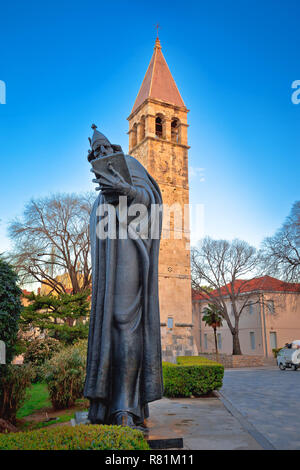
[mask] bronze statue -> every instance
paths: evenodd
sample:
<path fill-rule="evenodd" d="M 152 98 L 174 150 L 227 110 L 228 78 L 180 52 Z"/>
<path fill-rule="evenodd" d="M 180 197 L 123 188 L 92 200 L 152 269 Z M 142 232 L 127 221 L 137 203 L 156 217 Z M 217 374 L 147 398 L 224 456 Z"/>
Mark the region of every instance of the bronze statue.
<path fill-rule="evenodd" d="M 113 145 L 93 125 L 94 133 L 90 141 L 91 147 L 88 158 L 92 165 L 100 191 L 93 208 L 90 221 L 90 230 L 92 257 L 92 299 L 88 345 L 87 371 L 84 394 L 90 401 L 88 420 L 92 423 L 112 424 L 134 426 L 140 426 L 148 416 L 148 403 L 161 398 L 163 393 L 158 288 L 158 260 L 162 215 L 161 210 L 151 210 L 155 207 L 161 209 L 162 201 L 159 186 L 136 159 L 129 155 L 124 155 L 120 146 Z M 119 196 L 126 198 L 128 214 L 126 222 L 121 213 Z M 109 236 L 104 237 L 99 227 L 105 219 Z M 144 209 L 135 222 L 134 210 L 135 204 Z M 116 216 L 109 218 L 115 209 Z M 117 226 L 110 231 L 113 222 Z"/>

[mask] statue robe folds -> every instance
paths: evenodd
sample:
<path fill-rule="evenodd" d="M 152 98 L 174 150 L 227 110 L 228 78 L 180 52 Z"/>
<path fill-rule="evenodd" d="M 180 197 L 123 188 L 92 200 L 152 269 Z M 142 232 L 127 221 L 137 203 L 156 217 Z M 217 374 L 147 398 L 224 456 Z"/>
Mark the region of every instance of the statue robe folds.
<path fill-rule="evenodd" d="M 138 161 L 127 154 L 125 157 L 136 193 L 134 199 L 127 202 L 129 209 L 134 204 L 143 204 L 146 208 L 143 221 L 148 223 L 149 232 L 147 238 L 126 223 L 128 238 L 124 239 L 118 236 L 123 222 L 120 218 L 118 207 L 116 211 L 117 229 L 115 238 L 100 239 L 97 235 L 97 225 L 103 215 L 100 206 L 106 203 L 102 193 L 95 202 L 90 221 L 90 231 L 92 254 L 92 298 L 87 363 L 87 371 L 84 394 L 90 401 L 89 418 L 92 423 L 111 423 L 113 414 L 126 411 L 132 415 L 136 424 L 142 423 L 148 415 L 148 403 L 161 398 L 163 393 L 158 286 L 158 262 L 162 215 L 160 210 L 162 202 L 160 190 L 157 184 Z M 151 231 L 156 234 L 155 239 L 149 235 Z"/>

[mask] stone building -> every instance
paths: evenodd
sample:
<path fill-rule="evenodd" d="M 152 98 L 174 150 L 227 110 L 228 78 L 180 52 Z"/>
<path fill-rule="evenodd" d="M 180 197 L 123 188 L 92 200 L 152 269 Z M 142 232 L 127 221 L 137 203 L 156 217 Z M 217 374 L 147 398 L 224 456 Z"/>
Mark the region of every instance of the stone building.
<path fill-rule="evenodd" d="M 244 302 L 244 297 L 247 296 L 247 305 L 240 318 L 239 327 L 239 335 L 242 354 L 252 356 L 262 356 L 266 358 L 273 358 L 272 349 L 282 347 L 287 343 L 300 338 L 300 284 L 284 282 L 269 276 L 264 276 L 249 281 L 241 291 L 239 295 L 241 306 Z M 199 354 L 208 353 L 213 353 L 215 349 L 213 331 L 211 327 L 205 325 L 202 319 L 204 309 L 210 301 L 198 292 L 193 294 L 193 316 L 195 332 L 195 340 Z M 225 320 L 222 327 L 217 330 L 218 349 L 222 354 L 232 354 L 232 336 Z M 234 317 L 231 308 L 231 302 L 228 295 L 224 297 L 232 322 Z M 239 288 L 238 279 L 235 288 Z"/>
<path fill-rule="evenodd" d="M 178 355 L 192 355 L 196 353 L 193 337 L 190 260 L 188 207 L 189 201 L 188 170 L 188 161 L 187 116 L 188 110 L 185 105 L 162 53 L 159 39 L 157 37 L 154 52 L 128 120 L 129 124 L 129 154 L 139 160 L 158 183 L 161 189 L 164 206 L 164 219 L 160 253 L 159 272 L 159 284 L 162 342 L 163 359 L 172 360 Z"/>

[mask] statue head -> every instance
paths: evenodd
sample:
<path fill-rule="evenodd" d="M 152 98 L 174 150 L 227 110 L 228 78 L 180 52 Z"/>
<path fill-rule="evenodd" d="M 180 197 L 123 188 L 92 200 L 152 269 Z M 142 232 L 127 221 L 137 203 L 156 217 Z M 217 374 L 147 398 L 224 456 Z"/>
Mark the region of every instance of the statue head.
<path fill-rule="evenodd" d="M 93 135 L 91 139 L 89 137 L 89 141 L 91 146 L 91 150 L 89 150 L 88 160 L 91 161 L 95 159 L 103 157 L 117 152 L 122 151 L 121 147 L 117 145 L 112 145 L 108 139 L 101 133 L 97 130 L 97 126 L 94 124 L 91 126 L 94 131 Z"/>

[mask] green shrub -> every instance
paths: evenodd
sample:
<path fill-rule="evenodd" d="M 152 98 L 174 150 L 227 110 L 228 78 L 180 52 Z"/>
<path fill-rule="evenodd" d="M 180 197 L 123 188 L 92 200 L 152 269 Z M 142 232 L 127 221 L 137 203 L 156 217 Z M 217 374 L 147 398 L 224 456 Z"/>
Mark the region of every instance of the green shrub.
<path fill-rule="evenodd" d="M 177 357 L 178 364 L 163 363 L 164 395 L 168 397 L 188 397 L 192 395 L 199 396 L 207 394 L 222 387 L 222 381 L 224 373 L 224 368 L 222 365 L 205 358 L 197 356 L 190 356 L 188 357 Z"/>
<path fill-rule="evenodd" d="M 37 338 L 28 342 L 28 344 L 24 354 L 24 363 L 31 363 L 34 367 L 35 373 L 34 382 L 41 382 L 43 379 L 43 369 L 42 367 L 46 360 L 49 360 L 55 353 L 59 352 L 62 348 L 62 344 L 57 340 L 53 338 L 49 337 L 43 339 Z"/>
<path fill-rule="evenodd" d="M 16 433 L 12 433 L 5 435 L 0 435 L 0 450 L 111 450 L 148 450 L 149 447 L 143 436 L 142 432 L 127 427 L 115 426 L 87 425 L 80 425 L 75 427 L 65 426 L 57 427 L 49 429 L 42 429 L 37 431 Z"/>
<path fill-rule="evenodd" d="M 43 365 L 44 379 L 47 384 L 51 401 L 54 409 L 62 409 L 70 407 L 74 405 L 77 398 L 81 398 L 83 394 L 86 366 L 86 341 L 80 341 L 77 345 L 68 347 L 56 354 L 48 361 Z"/>
<path fill-rule="evenodd" d="M 0 366 L 0 418 L 15 423 L 16 421 L 16 414 L 18 410 L 22 405 L 26 396 L 26 389 L 30 384 L 34 373 L 32 367 L 29 365 L 13 365 L 8 365 Z"/>
<path fill-rule="evenodd" d="M 279 352 L 279 350 L 280 352 L 282 348 L 273 348 L 272 351 L 275 358 L 277 358 L 277 356 Z"/>
<path fill-rule="evenodd" d="M 62 346 L 59 341 L 53 338 L 49 337 L 50 338 L 42 338 L 44 339 L 37 338 L 29 342 L 24 355 L 24 363 L 30 363 L 35 366 L 39 366 L 43 364 L 47 360 L 51 358 L 54 354 L 61 350 Z"/>

